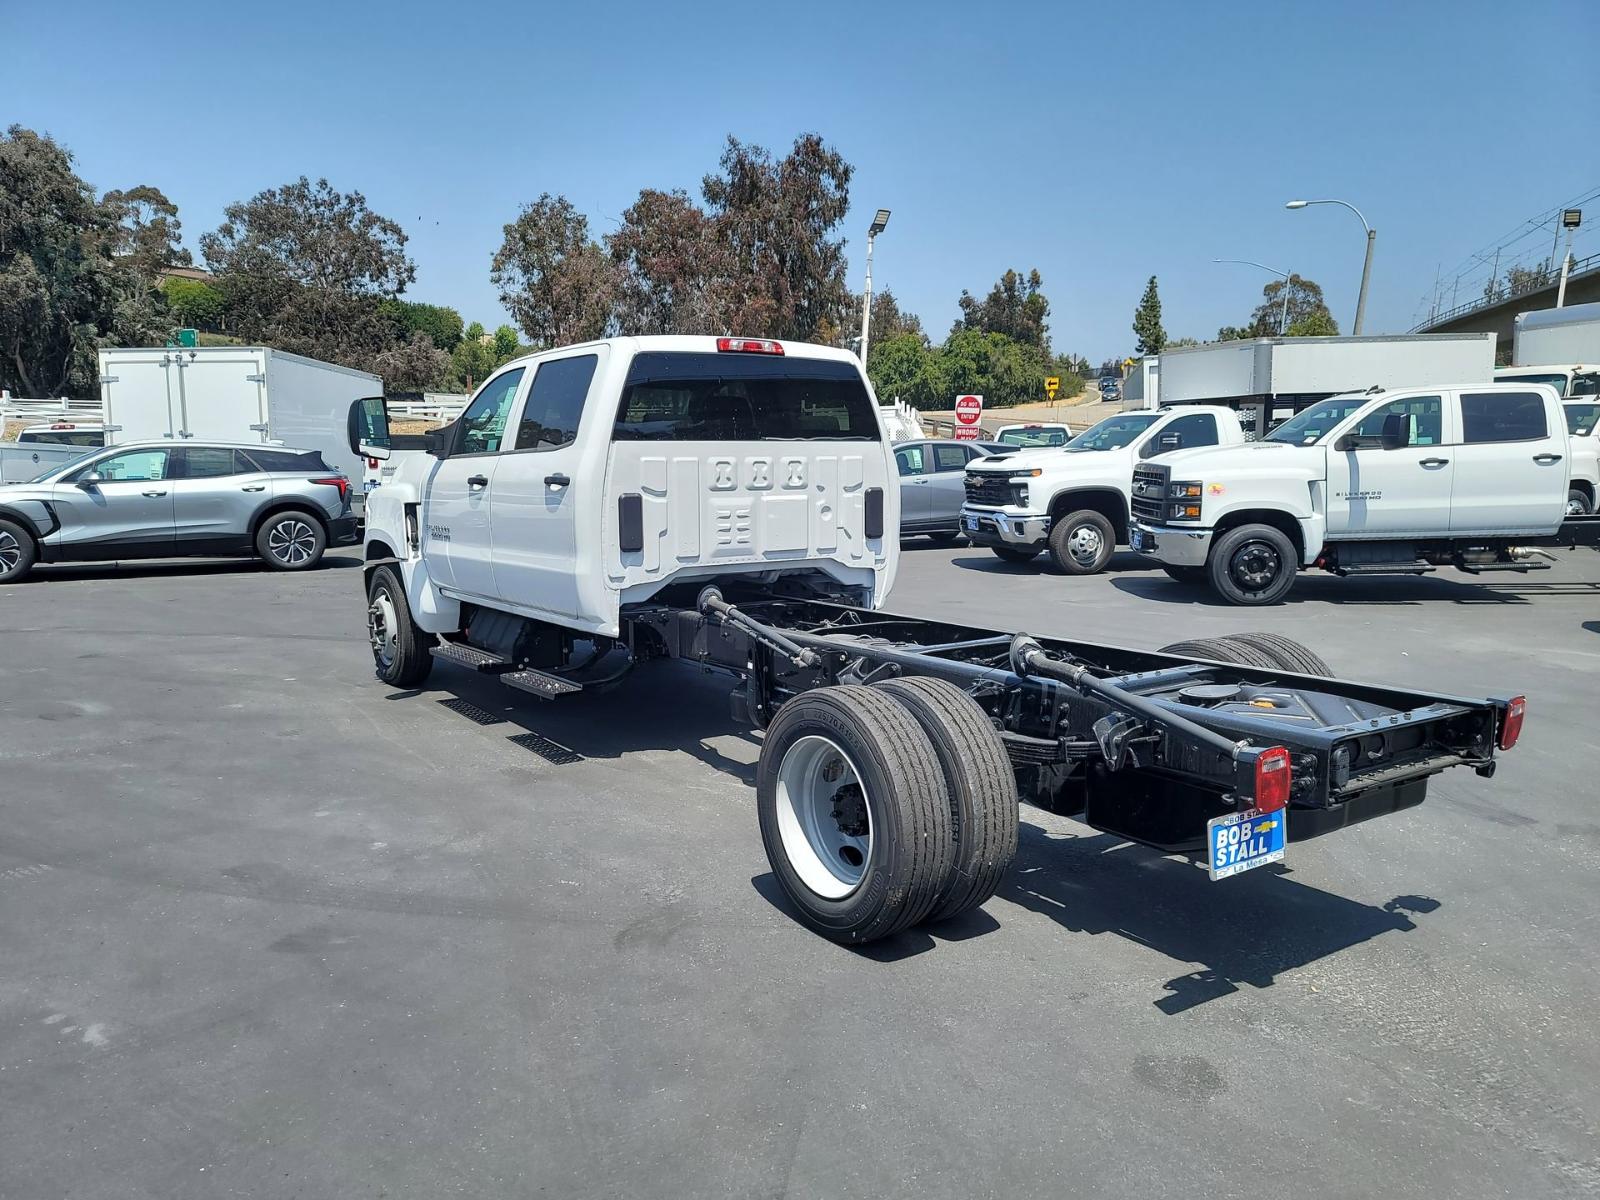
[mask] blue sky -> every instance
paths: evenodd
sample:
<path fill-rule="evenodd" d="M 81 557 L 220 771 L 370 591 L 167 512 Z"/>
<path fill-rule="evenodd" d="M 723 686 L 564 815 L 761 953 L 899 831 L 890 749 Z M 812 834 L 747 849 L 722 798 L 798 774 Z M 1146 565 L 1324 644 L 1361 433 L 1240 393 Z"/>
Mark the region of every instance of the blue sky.
<path fill-rule="evenodd" d="M 1269 275 L 1212 258 L 1251 258 L 1320 280 L 1345 332 L 1353 314 L 1364 236 L 1354 216 L 1337 207 L 1284 211 L 1293 196 L 1336 196 L 1357 203 L 1379 231 L 1367 333 L 1407 329 L 1436 278 L 1533 215 L 1600 186 L 1600 107 L 1565 63 L 1593 60 L 1600 38 L 1600 4 L 1587 0 L 1212 3 L 720 4 L 298 4 L 169 7 L 0 0 L 0 43 L 8 47 L 1 119 L 49 132 L 75 153 L 80 172 L 100 189 L 154 183 L 179 204 L 188 244 L 219 222 L 223 205 L 304 174 L 365 193 L 374 209 L 402 222 L 419 272 L 409 298 L 448 304 L 491 326 L 502 319 L 487 264 L 516 208 L 545 190 L 567 194 L 601 235 L 643 186 L 698 188 L 728 133 L 781 150 L 801 131 L 817 130 L 856 166 L 848 228 L 852 286 L 860 288 L 864 229 L 876 206 L 895 214 L 875 253 L 875 275 L 942 338 L 962 288 L 985 291 L 1006 266 L 1043 271 L 1055 346 L 1099 359 L 1131 349 L 1130 315 L 1149 274 L 1159 275 L 1168 334 L 1207 337 L 1249 313 Z M 1600 201 L 1593 202 L 1578 253 L 1600 251 Z"/>

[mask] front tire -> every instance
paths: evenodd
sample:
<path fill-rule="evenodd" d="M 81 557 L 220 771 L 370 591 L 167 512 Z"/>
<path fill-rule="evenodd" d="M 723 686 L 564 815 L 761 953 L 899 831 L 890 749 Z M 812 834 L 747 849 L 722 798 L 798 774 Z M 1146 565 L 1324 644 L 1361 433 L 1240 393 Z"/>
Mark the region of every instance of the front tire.
<path fill-rule="evenodd" d="M 1116 534 L 1110 521 L 1102 514 L 1093 510 L 1077 510 L 1052 522 L 1048 539 L 1049 556 L 1057 569 L 1068 575 L 1088 575 L 1100 573 L 1110 560 L 1116 545 Z"/>
<path fill-rule="evenodd" d="M 411 689 L 423 682 L 432 670 L 433 660 L 430 650 L 437 640 L 436 636 L 419 629 L 412 617 L 403 583 L 395 566 L 384 564 L 372 573 L 368 587 L 368 629 L 377 678 L 392 686 Z"/>
<path fill-rule="evenodd" d="M 1230 530 L 1214 542 L 1206 565 L 1207 577 L 1212 589 L 1228 603 L 1240 606 L 1263 606 L 1281 603 L 1293 585 L 1298 568 L 1298 556 L 1290 538 L 1274 526 L 1252 523 Z"/>
<path fill-rule="evenodd" d="M 950 803 L 932 743 L 917 721 L 895 698 L 869 686 L 830 686 L 799 694 L 781 707 L 764 736 L 757 772 L 757 811 L 763 844 L 775 877 L 805 925 L 826 937 L 845 944 L 859 944 L 890 936 L 926 918 L 943 896 L 955 857 Z"/>
<path fill-rule="evenodd" d="M 1589 515 L 1593 510 L 1593 505 L 1588 495 L 1582 488 L 1570 488 L 1568 494 L 1566 509 L 1566 516 L 1576 516 Z"/>
<path fill-rule="evenodd" d="M 0 519 L 0 584 L 18 582 L 29 574 L 36 560 L 37 548 L 33 538 L 24 528 L 12 521 Z"/>
<path fill-rule="evenodd" d="M 327 545 L 327 535 L 322 523 L 307 512 L 293 509 L 271 514 L 259 527 L 256 538 L 256 548 L 261 558 L 273 569 L 287 571 L 310 570 L 321 561 Z"/>
<path fill-rule="evenodd" d="M 1019 547 L 996 545 L 989 548 L 999 558 L 1005 562 L 1021 564 L 1031 562 L 1040 554 L 1040 548 Z"/>

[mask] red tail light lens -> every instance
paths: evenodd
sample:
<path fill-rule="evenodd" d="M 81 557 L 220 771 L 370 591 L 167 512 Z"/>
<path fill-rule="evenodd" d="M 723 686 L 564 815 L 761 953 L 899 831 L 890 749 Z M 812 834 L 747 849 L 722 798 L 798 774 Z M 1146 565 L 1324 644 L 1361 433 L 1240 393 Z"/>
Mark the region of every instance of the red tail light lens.
<path fill-rule="evenodd" d="M 366 458 L 366 465 L 368 469 L 378 469 L 380 460 L 370 457 Z"/>
<path fill-rule="evenodd" d="M 719 352 L 756 353 L 782 356 L 785 352 L 780 342 L 768 339 L 755 339 L 723 337 L 717 339 L 717 348 Z"/>
<path fill-rule="evenodd" d="M 1502 750 L 1509 750 L 1516 745 L 1523 727 L 1526 705 L 1525 697 L 1518 696 L 1509 701 L 1502 720 L 1498 738 L 1498 747 Z"/>
<path fill-rule="evenodd" d="M 310 478 L 309 483 L 337 487 L 340 494 L 341 503 L 348 499 L 350 488 L 350 483 L 343 475 Z"/>
<path fill-rule="evenodd" d="M 1263 751 L 1256 760 L 1254 797 L 1255 807 L 1262 812 L 1274 812 L 1285 808 L 1290 796 L 1292 771 L 1289 753 L 1285 748 L 1275 747 Z"/>

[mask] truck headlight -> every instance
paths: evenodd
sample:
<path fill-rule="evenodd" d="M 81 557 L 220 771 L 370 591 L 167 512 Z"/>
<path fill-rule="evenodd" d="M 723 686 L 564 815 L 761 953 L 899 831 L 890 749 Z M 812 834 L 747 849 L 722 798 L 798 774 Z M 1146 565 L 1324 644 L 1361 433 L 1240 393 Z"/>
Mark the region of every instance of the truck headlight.
<path fill-rule="evenodd" d="M 1198 521 L 1201 517 L 1201 505 L 1197 503 L 1175 503 L 1170 506 L 1169 519 L 1176 521 Z"/>
<path fill-rule="evenodd" d="M 1027 483 L 1017 482 L 1012 482 L 1011 489 L 1012 504 L 1019 507 L 1027 507 L 1029 499 L 1029 489 Z"/>
<path fill-rule="evenodd" d="M 1189 482 L 1174 482 L 1169 485 L 1169 496 L 1174 499 L 1185 499 L 1190 498 L 1198 500 L 1202 495 L 1204 484 L 1200 481 L 1191 481 Z"/>

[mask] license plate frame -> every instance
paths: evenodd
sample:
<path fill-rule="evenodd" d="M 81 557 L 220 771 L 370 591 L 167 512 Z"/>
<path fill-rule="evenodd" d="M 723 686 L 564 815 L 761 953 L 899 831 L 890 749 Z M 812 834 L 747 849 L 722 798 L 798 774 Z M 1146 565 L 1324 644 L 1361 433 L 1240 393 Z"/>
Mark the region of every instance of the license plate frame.
<path fill-rule="evenodd" d="M 1155 547 L 1153 537 L 1142 529 L 1136 528 L 1130 531 L 1130 547 L 1137 552 L 1153 551 Z"/>
<path fill-rule="evenodd" d="M 964 518 L 964 526 L 967 531 L 972 532 L 978 531 L 980 527 L 979 519 L 974 516 L 968 516 Z"/>
<path fill-rule="evenodd" d="M 1207 822 L 1208 869 L 1210 880 L 1216 881 L 1285 860 L 1287 841 L 1287 808 L 1268 813 L 1252 809 L 1214 818 Z"/>

